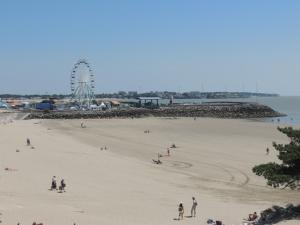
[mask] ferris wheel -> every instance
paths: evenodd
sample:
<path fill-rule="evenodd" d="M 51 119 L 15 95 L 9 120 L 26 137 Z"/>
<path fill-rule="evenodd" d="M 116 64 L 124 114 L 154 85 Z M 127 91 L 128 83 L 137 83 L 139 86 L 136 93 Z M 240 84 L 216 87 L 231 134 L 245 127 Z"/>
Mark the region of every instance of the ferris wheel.
<path fill-rule="evenodd" d="M 72 96 L 71 100 L 74 101 L 77 106 L 81 109 L 86 108 L 90 108 L 91 103 L 92 105 L 92 100 L 94 100 L 95 81 L 93 72 L 88 62 L 84 59 L 80 59 L 74 66 L 71 73 L 70 84 L 71 82 L 71 90 Z"/>

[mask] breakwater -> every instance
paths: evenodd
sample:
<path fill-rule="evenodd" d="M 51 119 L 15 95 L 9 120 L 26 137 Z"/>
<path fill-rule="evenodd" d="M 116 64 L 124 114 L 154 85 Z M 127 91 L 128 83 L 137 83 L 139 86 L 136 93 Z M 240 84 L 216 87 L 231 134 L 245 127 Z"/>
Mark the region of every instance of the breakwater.
<path fill-rule="evenodd" d="M 284 115 L 267 106 L 255 103 L 235 102 L 214 102 L 212 103 L 206 103 L 198 105 L 174 105 L 157 109 L 137 108 L 119 109 L 115 109 L 103 111 L 34 111 L 30 112 L 25 119 L 64 119 L 99 118 L 97 119 L 106 118 L 136 118 L 153 116 L 156 117 L 201 117 L 224 118 L 260 118 L 284 116 Z"/>

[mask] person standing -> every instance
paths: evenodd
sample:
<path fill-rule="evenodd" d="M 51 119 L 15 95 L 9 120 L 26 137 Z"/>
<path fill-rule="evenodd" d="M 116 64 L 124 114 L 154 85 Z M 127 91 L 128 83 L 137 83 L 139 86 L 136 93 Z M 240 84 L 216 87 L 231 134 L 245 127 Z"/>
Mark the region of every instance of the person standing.
<path fill-rule="evenodd" d="M 65 182 L 63 178 L 61 181 L 61 187 L 60 185 L 61 192 L 65 192 L 66 183 Z"/>
<path fill-rule="evenodd" d="M 195 217 L 196 216 L 196 212 L 197 202 L 195 198 L 196 197 L 192 197 L 192 202 L 191 213 L 191 217 Z"/>
<path fill-rule="evenodd" d="M 30 146 L 31 144 L 30 139 L 28 137 L 26 141 L 27 142 L 27 146 Z"/>
<path fill-rule="evenodd" d="M 179 219 L 183 220 L 184 209 L 183 204 L 184 203 L 180 203 L 178 207 L 179 217 L 178 215 L 178 220 L 181 220 Z"/>
<path fill-rule="evenodd" d="M 57 190 L 56 176 L 53 176 L 52 179 L 51 186 L 51 190 Z"/>

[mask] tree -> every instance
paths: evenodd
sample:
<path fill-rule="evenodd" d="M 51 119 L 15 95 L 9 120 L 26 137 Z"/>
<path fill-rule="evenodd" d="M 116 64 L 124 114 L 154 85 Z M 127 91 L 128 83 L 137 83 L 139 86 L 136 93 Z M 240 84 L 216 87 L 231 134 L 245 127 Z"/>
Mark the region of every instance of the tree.
<path fill-rule="evenodd" d="M 291 141 L 287 144 L 278 144 L 275 142 L 273 142 L 273 146 L 278 153 L 277 157 L 282 163 L 280 164 L 273 162 L 268 163 L 255 166 L 252 170 L 257 176 L 263 176 L 267 180 L 267 184 L 275 188 L 283 188 L 283 189 L 288 187 L 292 189 L 300 189 L 300 130 L 294 129 L 292 127 L 282 128 L 276 128 L 288 137 Z"/>

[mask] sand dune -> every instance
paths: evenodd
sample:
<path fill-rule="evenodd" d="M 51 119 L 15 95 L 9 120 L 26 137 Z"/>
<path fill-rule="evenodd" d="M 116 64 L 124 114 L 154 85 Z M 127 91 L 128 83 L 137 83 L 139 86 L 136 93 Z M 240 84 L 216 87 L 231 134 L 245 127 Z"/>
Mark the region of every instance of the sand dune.
<path fill-rule="evenodd" d="M 300 196 L 297 192 L 285 190 L 275 190 L 266 186 L 263 179 L 252 174 L 251 169 L 255 164 L 276 160 L 275 152 L 271 151 L 270 155 L 265 156 L 265 148 L 271 146 L 272 141 L 284 142 L 288 140 L 277 131 L 275 125 L 263 123 L 238 120 L 207 119 L 203 118 L 195 121 L 190 118 L 173 119 L 159 118 L 137 119 L 85 120 L 86 128 L 80 128 L 80 120 L 70 120 L 18 121 L 0 125 L 0 211 L 3 224 L 30 224 L 34 221 L 50 224 L 87 224 L 92 225 L 105 224 L 109 225 L 160 224 L 206 224 L 207 218 L 220 219 L 226 224 L 240 224 L 242 219 L 250 212 L 262 210 L 274 204 L 300 203 Z M 192 201 L 191 196 L 197 197 L 198 205 L 196 218 L 186 218 L 181 222 L 172 220 L 177 217 L 177 206 L 180 201 L 184 203 L 186 214 L 188 217 Z M 67 184 L 67 192 L 63 193 L 48 190 L 53 174 L 59 179 L 64 178 Z M 157 158 L 157 153 L 166 154 L 167 147 L 175 142 L 177 149 L 171 149 L 171 156 L 162 157 L 162 165 L 154 165 L 151 160 Z M 34 149 L 25 145 L 26 137 L 30 137 Z M 101 150 L 105 145 L 109 150 Z M 144 133 L 149 128 L 150 133 Z M 12 170 L 3 170 L 8 167 Z"/>

